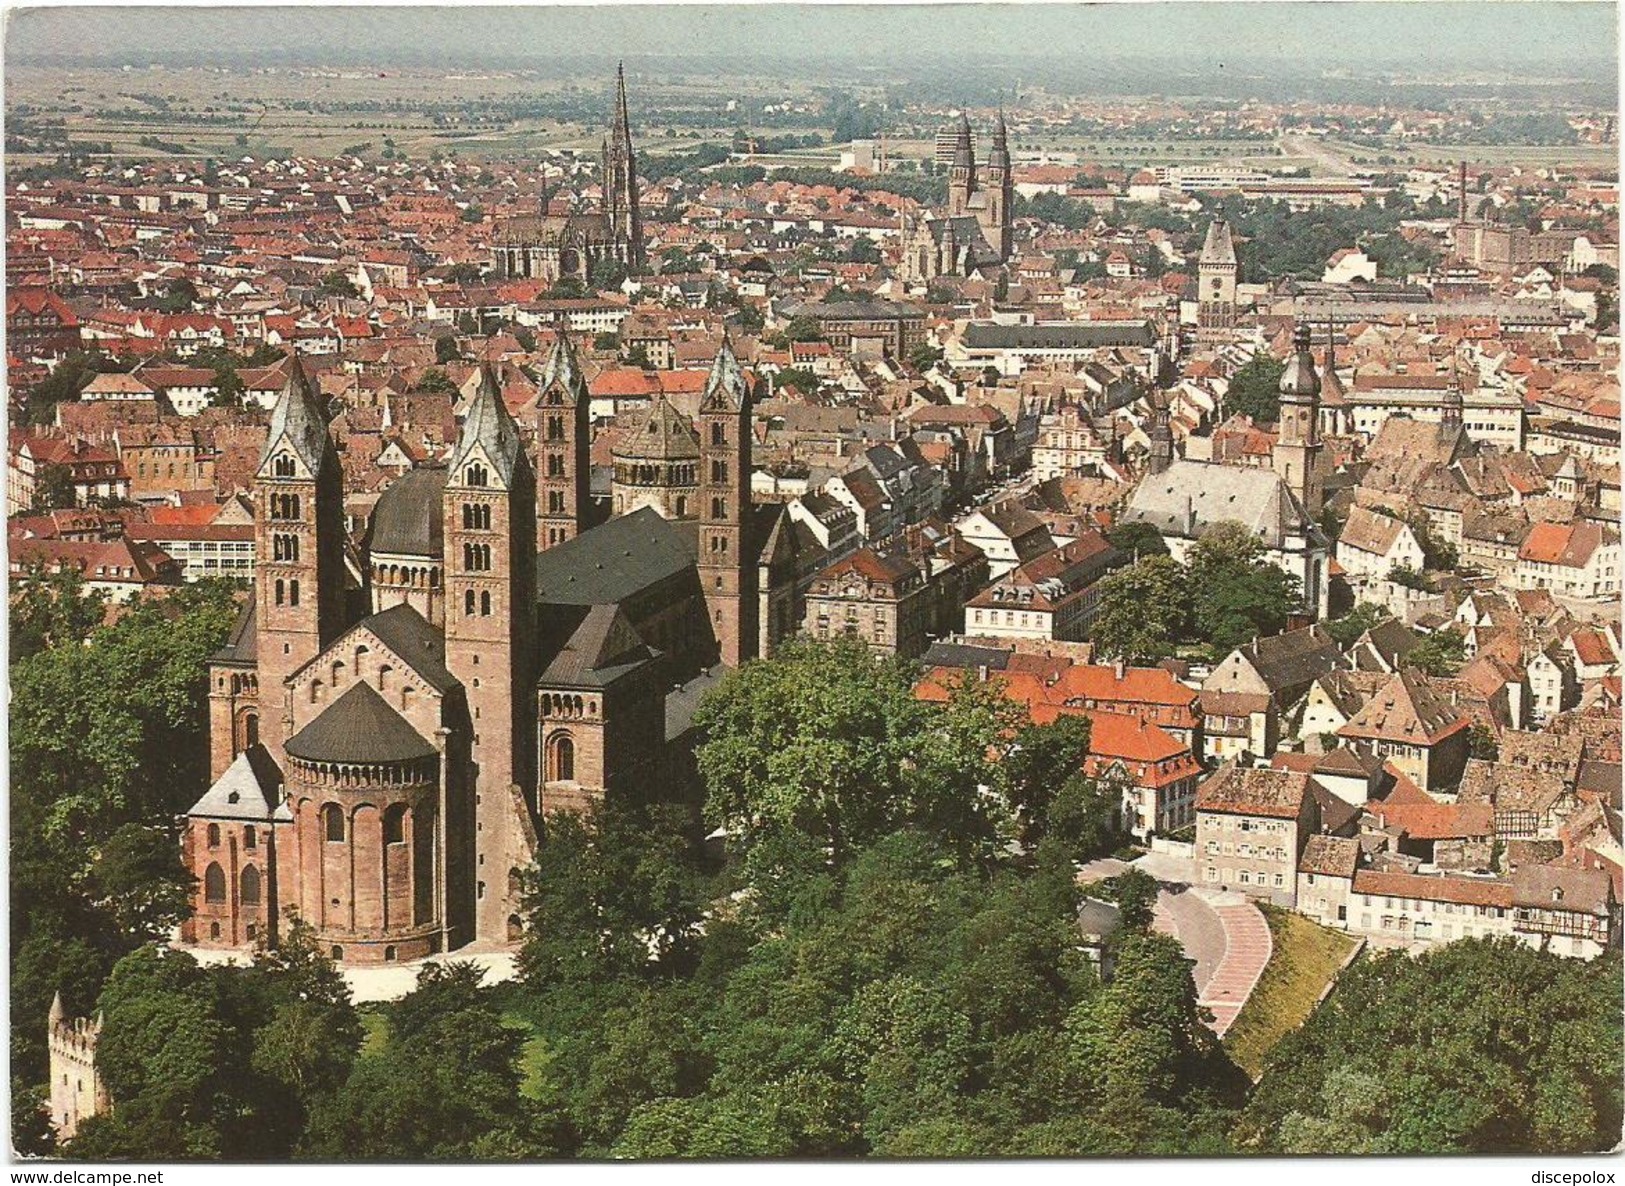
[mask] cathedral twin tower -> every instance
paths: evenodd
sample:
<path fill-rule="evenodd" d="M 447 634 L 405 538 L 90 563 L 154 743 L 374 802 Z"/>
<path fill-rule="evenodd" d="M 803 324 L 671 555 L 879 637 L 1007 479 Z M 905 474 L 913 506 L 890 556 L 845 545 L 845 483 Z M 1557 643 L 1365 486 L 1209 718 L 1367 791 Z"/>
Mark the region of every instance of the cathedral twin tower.
<path fill-rule="evenodd" d="M 408 471 L 381 495 L 359 549 L 345 538 L 341 464 L 317 398 L 296 359 L 274 412 L 254 485 L 256 570 L 253 593 L 225 648 L 210 659 L 211 786 L 188 813 L 182 857 L 199 882 L 182 938 L 199 946 L 239 949 L 276 940 L 296 914 L 333 958 L 358 963 L 408 961 L 475 942 L 501 948 L 522 936 L 519 882 L 549 811 L 584 807 L 609 794 L 649 794 L 676 783 L 665 704 L 670 687 L 714 663 L 736 666 L 756 654 L 757 562 L 750 536 L 750 382 L 725 341 L 705 385 L 695 426 L 702 445 L 697 520 L 672 524 L 648 508 L 589 528 L 589 393 L 574 348 L 559 334 L 534 397 L 514 418 L 487 367 L 446 462 Z"/>

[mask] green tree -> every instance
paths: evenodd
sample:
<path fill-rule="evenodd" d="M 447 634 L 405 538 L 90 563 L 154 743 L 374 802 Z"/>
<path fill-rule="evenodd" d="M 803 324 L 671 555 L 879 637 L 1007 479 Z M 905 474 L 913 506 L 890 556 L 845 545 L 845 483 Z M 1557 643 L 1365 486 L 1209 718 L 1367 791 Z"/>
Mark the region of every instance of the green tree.
<path fill-rule="evenodd" d="M 1001 781 L 1018 821 L 1018 833 L 1024 845 L 1035 846 L 1047 834 L 1052 806 L 1056 798 L 1080 772 L 1089 750 L 1090 722 L 1086 716 L 1061 716 L 1048 725 L 1026 724 L 1018 729 L 999 767 Z"/>
<path fill-rule="evenodd" d="M 815 317 L 803 314 L 792 317 L 786 325 L 783 332 L 787 341 L 793 342 L 820 341 L 824 340 L 820 325 Z"/>
<path fill-rule="evenodd" d="M 300 1154 L 317 1160 L 475 1160 L 493 1156 L 509 1159 L 544 1156 L 552 1150 L 534 1140 L 527 1103 L 520 1091 L 519 1059 L 524 1032 L 504 1022 L 494 991 L 481 985 L 482 970 L 466 962 L 423 965 L 414 990 L 388 1009 L 388 1036 L 382 1051 L 356 1062 L 342 1089 L 318 1098 Z"/>
<path fill-rule="evenodd" d="M 77 505 L 77 492 L 70 467 L 59 463 L 50 463 L 41 467 L 36 475 L 34 503 L 33 510 L 40 512 L 62 509 L 71 509 Z"/>
<path fill-rule="evenodd" d="M 436 362 L 441 365 L 460 360 L 462 356 L 456 337 L 450 334 L 446 334 L 435 338 L 435 352 Z"/>
<path fill-rule="evenodd" d="M 1133 663 L 1150 663 L 1173 654 L 1176 641 L 1185 633 L 1187 618 L 1188 587 L 1184 568 L 1167 555 L 1154 555 L 1101 578 L 1099 608 L 1089 634 L 1098 654 L 1107 658 L 1121 658 Z"/>
<path fill-rule="evenodd" d="M 747 665 L 729 676 L 701 705 L 695 720 L 706 737 L 696 756 L 707 794 L 707 818 L 728 830 L 730 842 L 754 874 L 770 876 L 802 838 L 826 852 L 836 867 L 853 851 L 899 825 L 952 818 L 964 841 L 983 831 L 989 809 L 976 788 L 988 782 L 985 754 L 1010 718 L 997 716 L 987 689 L 963 684 L 941 712 L 915 699 L 908 665 L 896 660 L 874 660 L 861 640 L 830 643 L 792 642 L 773 663 Z M 945 752 L 969 765 L 938 773 L 936 757 Z"/>
<path fill-rule="evenodd" d="M 89 590 L 80 571 L 71 567 L 49 572 L 37 564 L 14 584 L 10 605 L 9 634 L 11 661 L 15 663 L 53 647 L 83 644 L 102 623 L 107 600 L 106 592 Z"/>
<path fill-rule="evenodd" d="M 1275 423 L 1279 417 L 1279 383 L 1285 368 L 1285 363 L 1260 352 L 1232 375 L 1222 404 L 1226 415 L 1245 414 L 1258 423 Z"/>
<path fill-rule="evenodd" d="M 595 334 L 593 345 L 596 351 L 605 352 L 618 351 L 620 347 L 619 336 L 613 330 Z"/>
<path fill-rule="evenodd" d="M 1221 655 L 1259 635 L 1279 633 L 1302 601 L 1298 580 L 1263 559 L 1263 543 L 1240 523 L 1220 522 L 1203 535 L 1190 550 L 1188 570 L 1189 587 L 1192 591 L 1192 623 L 1196 637 L 1205 640 L 1215 655 Z"/>
<path fill-rule="evenodd" d="M 627 280 L 627 271 L 619 261 L 611 257 L 606 257 L 599 260 L 592 266 L 590 283 L 592 288 L 599 291 L 617 289 Z"/>
<path fill-rule="evenodd" d="M 323 276 L 320 286 L 322 292 L 328 295 L 346 298 L 356 298 L 361 294 L 351 278 L 341 271 L 333 271 Z"/>
<path fill-rule="evenodd" d="M 626 364 L 631 367 L 646 370 L 654 369 L 652 361 L 649 356 L 647 347 L 640 343 L 627 352 Z"/>
<path fill-rule="evenodd" d="M 915 369 L 922 372 L 929 370 L 943 359 L 943 351 L 933 343 L 927 341 L 919 344 L 911 351 L 908 357 L 909 364 Z"/>
<path fill-rule="evenodd" d="M 158 303 L 158 307 L 161 311 L 169 313 L 179 313 L 191 311 L 202 299 L 193 281 L 182 276 L 167 282 Z"/>
<path fill-rule="evenodd" d="M 1622 1123 L 1622 980 L 1618 952 L 1589 962 L 1536 951 L 1511 939 L 1475 940 L 1440 945 L 1418 956 L 1392 951 L 1366 957 L 1339 976 L 1337 991 L 1267 1055 L 1263 1076 L 1235 1130 L 1242 1149 L 1263 1153 L 1337 1153 L 1553 1155 L 1600 1151 L 1615 1145 Z"/>
<path fill-rule="evenodd" d="M 1106 538 L 1116 550 L 1131 558 L 1167 556 L 1168 550 L 1162 534 L 1151 524 L 1140 522 L 1129 522 L 1116 524 L 1105 532 Z"/>
<path fill-rule="evenodd" d="M 419 377 L 413 389 L 418 392 L 436 394 L 455 395 L 457 391 L 456 385 L 450 378 L 446 371 L 437 366 L 426 369 Z"/>
<path fill-rule="evenodd" d="M 1466 660 L 1464 636 L 1454 628 L 1435 631 L 1425 636 L 1402 660 L 1403 666 L 1436 677 L 1448 677 L 1456 675 Z"/>
<path fill-rule="evenodd" d="M 1384 608 L 1371 602 L 1359 602 L 1348 614 L 1325 623 L 1325 629 L 1341 647 L 1346 649 L 1368 630 L 1389 619 L 1392 615 Z"/>

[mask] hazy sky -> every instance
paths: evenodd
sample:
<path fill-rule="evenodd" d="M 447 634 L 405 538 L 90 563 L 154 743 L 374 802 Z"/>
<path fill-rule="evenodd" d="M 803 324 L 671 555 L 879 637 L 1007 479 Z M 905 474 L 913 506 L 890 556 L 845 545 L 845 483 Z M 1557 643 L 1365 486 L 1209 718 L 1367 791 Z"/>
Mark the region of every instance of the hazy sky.
<path fill-rule="evenodd" d="M 45 7 L 8 12 L 6 56 L 69 55 L 123 61 L 180 50 L 217 51 L 236 56 L 273 46 L 340 60 L 382 62 L 433 47 L 459 62 L 527 54 L 555 60 L 566 55 L 785 57 L 847 57 L 881 62 L 916 55 L 1036 54 L 1099 57 L 1211 58 L 1217 49 L 1242 57 L 1282 57 L 1325 70 L 1413 60 L 1428 54 L 1442 72 L 1493 66 L 1499 58 L 1564 60 L 1610 58 L 1616 53 L 1616 8 L 1610 3 L 1391 0 L 1379 3 L 1145 3 L 977 5 L 601 5 L 518 7 Z"/>

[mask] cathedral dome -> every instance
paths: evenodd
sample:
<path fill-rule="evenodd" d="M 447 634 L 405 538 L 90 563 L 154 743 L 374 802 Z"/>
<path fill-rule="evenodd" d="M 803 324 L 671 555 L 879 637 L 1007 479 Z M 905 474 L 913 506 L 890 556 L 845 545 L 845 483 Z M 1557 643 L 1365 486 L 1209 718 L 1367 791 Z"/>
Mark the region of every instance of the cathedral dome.
<path fill-rule="evenodd" d="M 640 461 L 686 461 L 699 460 L 700 444 L 691 422 L 680 414 L 662 394 L 652 402 L 647 412 L 634 418 L 621 440 L 612 451 L 615 460 Z"/>
<path fill-rule="evenodd" d="M 442 500 L 448 470 L 438 467 L 425 467 L 410 471 L 391 484 L 378 498 L 371 520 L 369 553 L 440 558 L 443 552 L 443 517 Z"/>

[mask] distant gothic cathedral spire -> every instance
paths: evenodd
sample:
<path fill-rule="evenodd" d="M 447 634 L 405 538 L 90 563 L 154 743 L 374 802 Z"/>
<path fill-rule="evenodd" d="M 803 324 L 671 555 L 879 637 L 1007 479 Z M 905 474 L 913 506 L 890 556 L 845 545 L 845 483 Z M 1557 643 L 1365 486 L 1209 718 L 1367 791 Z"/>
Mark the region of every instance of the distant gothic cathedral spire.
<path fill-rule="evenodd" d="M 646 259 L 642 235 L 634 149 L 632 143 L 624 69 L 618 65 L 610 132 L 601 142 L 600 211 L 553 216 L 544 208 L 539 215 L 510 218 L 499 223 L 493 235 L 492 264 L 499 279 L 532 278 L 555 282 L 569 276 L 588 284 L 597 263 L 611 259 L 627 269 L 642 268 Z"/>

